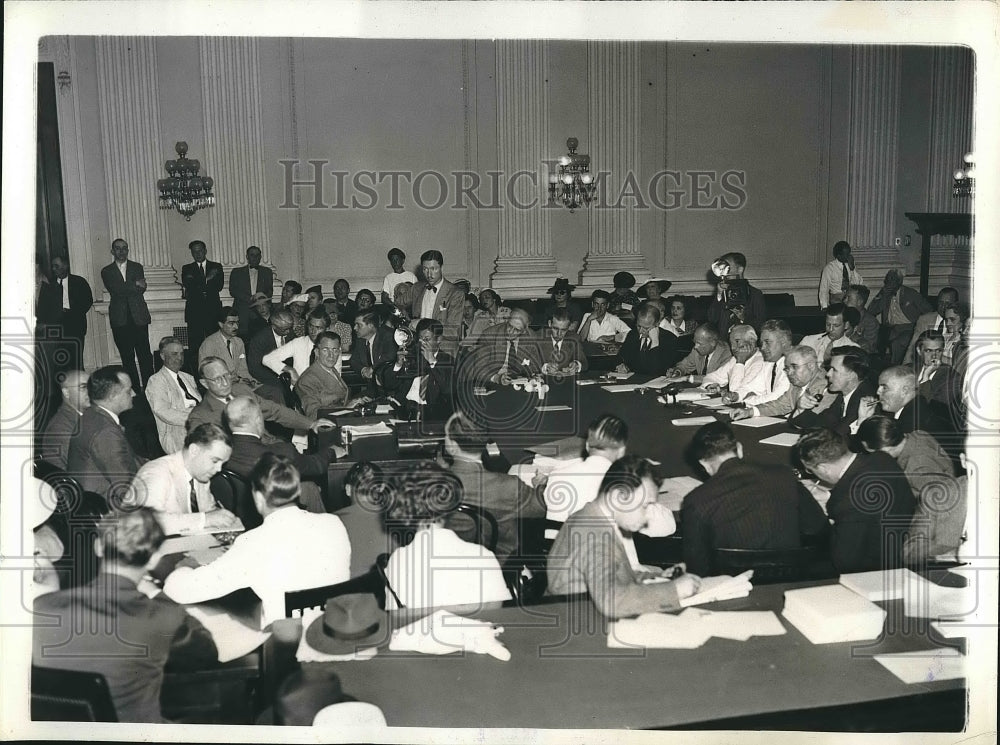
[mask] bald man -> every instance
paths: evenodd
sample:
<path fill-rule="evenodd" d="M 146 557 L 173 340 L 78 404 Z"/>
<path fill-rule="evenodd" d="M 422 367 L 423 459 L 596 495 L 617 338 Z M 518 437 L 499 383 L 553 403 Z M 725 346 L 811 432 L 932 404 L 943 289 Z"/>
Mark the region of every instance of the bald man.
<path fill-rule="evenodd" d="M 704 323 L 697 328 L 693 336 L 693 350 L 673 368 L 668 373 L 672 378 L 690 376 L 690 382 L 701 383 L 704 376 L 719 369 L 733 357 L 728 343 L 720 337 L 719 330 L 714 324 Z"/>
<path fill-rule="evenodd" d="M 481 334 L 477 347 L 463 366 L 463 374 L 471 373 L 477 382 L 503 383 L 511 378 L 541 375 L 543 362 L 536 335 L 530 328 L 530 315 L 522 308 L 514 308 L 505 322 L 488 328 Z"/>
<path fill-rule="evenodd" d="M 901 365 L 885 369 L 879 376 L 877 392 L 877 401 L 870 399 L 863 401 L 858 416 L 859 424 L 873 414 L 886 414 L 896 419 L 903 435 L 916 430 L 922 430 L 934 435 L 940 441 L 950 429 L 938 414 L 931 403 L 917 395 L 916 374 L 911 367 Z"/>
<path fill-rule="evenodd" d="M 771 416 L 780 417 L 789 415 L 793 417 L 807 410 L 814 409 L 820 402 L 827 387 L 827 380 L 823 368 L 819 365 L 816 352 L 813 348 L 801 345 L 792 348 L 785 354 L 785 368 L 790 386 L 778 399 L 745 408 L 728 410 L 732 419 L 737 420 L 760 416 Z"/>
<path fill-rule="evenodd" d="M 60 387 L 63 401 L 46 426 L 39 452 L 44 460 L 62 469 L 66 469 L 70 439 L 80 430 L 80 420 L 83 412 L 90 404 L 87 388 L 89 374 L 82 370 L 70 370 L 61 378 Z"/>

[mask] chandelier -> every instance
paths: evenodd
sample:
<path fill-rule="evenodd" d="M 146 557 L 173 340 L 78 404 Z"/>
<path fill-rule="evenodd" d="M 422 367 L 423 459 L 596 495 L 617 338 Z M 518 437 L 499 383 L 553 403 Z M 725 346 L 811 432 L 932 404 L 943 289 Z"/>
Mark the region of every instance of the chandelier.
<path fill-rule="evenodd" d="M 551 201 L 559 201 L 572 212 L 579 207 L 589 205 L 594 196 L 596 189 L 593 176 L 589 172 L 590 156 L 586 154 L 577 154 L 578 140 L 574 136 L 567 139 L 569 153 L 558 160 L 558 173 L 549 173 L 549 193 Z"/>
<path fill-rule="evenodd" d="M 963 167 L 954 173 L 953 192 L 953 197 L 957 198 L 973 196 L 975 189 L 975 175 L 974 154 L 970 152 L 965 154 L 963 158 Z"/>
<path fill-rule="evenodd" d="M 156 183 L 159 191 L 159 209 L 175 209 L 188 220 L 198 209 L 215 206 L 215 197 L 212 193 L 213 179 L 207 176 L 199 176 L 200 162 L 196 159 L 190 159 L 186 157 L 188 146 L 186 142 L 176 142 L 175 149 L 179 156 L 177 160 L 167 160 L 165 166 L 170 178 L 160 179 Z"/>

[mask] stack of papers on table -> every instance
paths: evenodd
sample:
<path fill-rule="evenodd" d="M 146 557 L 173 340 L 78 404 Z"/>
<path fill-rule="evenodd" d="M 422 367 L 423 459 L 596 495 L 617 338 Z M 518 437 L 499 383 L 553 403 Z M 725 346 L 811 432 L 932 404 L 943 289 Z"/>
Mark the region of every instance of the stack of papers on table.
<path fill-rule="evenodd" d="M 783 418 L 767 416 L 759 416 L 732 422 L 733 425 L 752 427 L 760 427 L 769 426 L 775 424 L 787 424 L 787 421 Z"/>
<path fill-rule="evenodd" d="M 606 385 L 602 386 L 603 390 L 614 393 L 635 391 L 644 386 L 640 384 L 617 384 L 613 385 Z"/>
<path fill-rule="evenodd" d="M 877 638 L 881 633 L 886 615 L 886 611 L 840 584 L 785 591 L 784 616 L 813 644 L 869 640 Z"/>
<path fill-rule="evenodd" d="M 940 680 L 958 679 L 965 677 L 965 657 L 956 649 L 949 647 L 892 654 L 874 655 L 876 660 L 905 684 L 922 683 Z"/>
<path fill-rule="evenodd" d="M 791 447 L 797 444 L 800 438 L 800 435 L 796 433 L 780 433 L 775 435 L 765 438 L 760 441 L 761 444 L 775 445 L 785 447 Z"/>
<path fill-rule="evenodd" d="M 841 575 L 839 582 L 844 586 L 870 601 L 884 601 L 901 599 L 907 591 L 907 587 L 916 587 L 917 584 L 925 582 L 923 578 L 908 569 L 901 568 L 893 570 L 881 570 Z"/>
<path fill-rule="evenodd" d="M 726 575 L 715 576 L 702 578 L 699 592 L 680 601 L 684 607 L 724 600 L 747 597 L 752 589 L 751 579 L 753 575 L 753 570 L 748 570 L 734 577 Z"/>
<path fill-rule="evenodd" d="M 716 612 L 699 609 L 689 608 L 677 615 L 655 613 L 643 614 L 634 619 L 625 619 L 609 624 L 607 643 L 608 648 L 624 648 L 629 647 L 689 649 L 701 646 L 712 636 L 745 642 L 752 636 L 784 635 L 787 631 L 775 614 L 770 611 L 738 612 Z"/>
<path fill-rule="evenodd" d="M 697 388 L 687 389 L 679 391 L 676 395 L 676 401 L 679 402 L 707 401 L 711 398 L 710 394 L 703 389 Z"/>
<path fill-rule="evenodd" d="M 344 425 L 342 430 L 351 432 L 353 437 L 361 437 L 391 434 L 394 432 L 386 422 L 378 422 L 373 424 L 357 425 Z"/>
<path fill-rule="evenodd" d="M 678 382 L 676 378 L 673 379 L 666 376 L 660 376 L 647 381 L 643 386 L 649 388 L 662 388 L 668 385 L 672 382 Z"/>
<path fill-rule="evenodd" d="M 697 416 L 699 417 L 681 418 L 671 420 L 671 423 L 676 426 L 698 426 L 718 421 L 714 416 Z"/>

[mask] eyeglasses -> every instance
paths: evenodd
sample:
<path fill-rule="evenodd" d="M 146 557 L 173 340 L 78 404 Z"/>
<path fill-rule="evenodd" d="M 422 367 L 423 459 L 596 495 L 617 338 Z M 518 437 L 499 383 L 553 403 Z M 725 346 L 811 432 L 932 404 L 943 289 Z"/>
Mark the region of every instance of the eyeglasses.
<path fill-rule="evenodd" d="M 220 385 L 221 385 L 232 380 L 232 373 L 227 372 L 213 378 L 206 378 L 207 381 Z"/>

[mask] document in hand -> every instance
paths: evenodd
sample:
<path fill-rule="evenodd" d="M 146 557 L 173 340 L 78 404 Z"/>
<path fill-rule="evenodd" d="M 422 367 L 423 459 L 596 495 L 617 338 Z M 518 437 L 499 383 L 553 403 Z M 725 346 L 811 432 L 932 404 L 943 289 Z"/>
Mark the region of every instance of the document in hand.
<path fill-rule="evenodd" d="M 691 491 L 702 484 L 700 480 L 687 476 L 665 478 L 660 486 L 659 491 L 658 502 L 665 504 L 674 512 L 681 510 L 684 497 Z"/>
<path fill-rule="evenodd" d="M 681 605 L 685 607 L 723 600 L 746 597 L 752 589 L 751 579 L 753 575 L 753 570 L 747 570 L 739 575 L 733 576 L 724 575 L 702 578 L 699 592 L 680 601 Z"/>
<path fill-rule="evenodd" d="M 260 646 L 271 636 L 271 632 L 251 629 L 225 612 L 195 605 L 185 607 L 188 613 L 202 623 L 211 635 L 218 651 L 218 662 L 225 663 L 248 654 Z"/>

